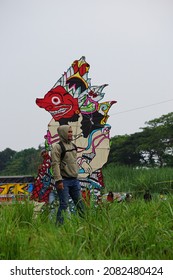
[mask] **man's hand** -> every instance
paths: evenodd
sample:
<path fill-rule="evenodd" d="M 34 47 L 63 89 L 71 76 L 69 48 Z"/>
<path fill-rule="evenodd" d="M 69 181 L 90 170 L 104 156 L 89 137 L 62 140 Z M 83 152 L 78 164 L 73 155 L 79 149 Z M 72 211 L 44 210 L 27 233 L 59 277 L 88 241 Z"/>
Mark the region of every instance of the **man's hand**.
<path fill-rule="evenodd" d="M 57 190 L 63 190 L 64 189 L 63 182 L 56 182 L 55 186 Z"/>

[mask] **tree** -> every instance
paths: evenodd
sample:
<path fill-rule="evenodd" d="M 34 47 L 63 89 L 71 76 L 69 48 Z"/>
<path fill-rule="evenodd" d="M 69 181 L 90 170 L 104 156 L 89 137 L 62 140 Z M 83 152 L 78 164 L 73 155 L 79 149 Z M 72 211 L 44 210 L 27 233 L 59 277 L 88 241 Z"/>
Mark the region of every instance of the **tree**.
<path fill-rule="evenodd" d="M 169 166 L 173 166 L 173 113 L 172 113 L 167 114 L 160 117 L 145 123 L 149 126 L 142 128 L 143 130 L 141 133 L 142 138 L 141 136 L 142 141 L 140 144 L 139 149 L 147 158 L 148 156 L 148 165 L 153 166 L 157 165 L 158 166 L 162 167 L 166 165 Z"/>
<path fill-rule="evenodd" d="M 108 163 L 113 162 L 117 164 L 124 165 L 136 166 L 140 165 L 140 162 L 141 158 L 140 154 L 137 150 L 138 143 L 137 140 L 137 133 L 136 135 L 132 135 L 116 136 L 111 139 L 112 144 L 111 145 L 111 151 L 110 153 Z"/>
<path fill-rule="evenodd" d="M 160 118 L 154 119 L 148 122 L 146 122 L 147 126 L 142 128 L 141 127 L 142 131 L 134 134 L 121 136 L 116 136 L 111 139 L 112 144 L 110 153 L 108 163 L 113 162 L 117 164 L 125 165 L 138 166 L 147 166 L 152 167 L 157 166 L 161 167 L 166 166 L 173 166 L 173 113 L 169 113 L 169 114 L 161 116 Z"/>
<path fill-rule="evenodd" d="M 11 148 L 6 148 L 4 151 L 0 152 L 0 171 L 4 170 L 8 164 L 12 161 L 16 153 L 16 151 L 9 149 Z"/>
<path fill-rule="evenodd" d="M 4 169 L 0 171 L 0 175 L 2 176 L 9 175 L 9 176 L 16 175 L 33 175 L 33 176 L 37 175 L 38 166 L 40 165 L 41 161 L 40 151 L 39 149 L 37 150 L 33 148 L 29 148 L 31 149 L 26 149 L 22 151 L 18 152 L 16 152 L 10 161 L 8 161 Z M 0 155 L 0 157 L 2 153 L 1 151 Z"/>

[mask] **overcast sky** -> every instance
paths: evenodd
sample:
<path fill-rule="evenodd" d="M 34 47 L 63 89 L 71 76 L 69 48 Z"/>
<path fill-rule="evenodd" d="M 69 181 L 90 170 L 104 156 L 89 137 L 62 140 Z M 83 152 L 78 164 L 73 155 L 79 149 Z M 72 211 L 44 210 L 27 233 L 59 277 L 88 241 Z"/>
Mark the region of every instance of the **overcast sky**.
<path fill-rule="evenodd" d="M 0 131 L 1 135 L 0 146 L 0 152 L 7 147 L 18 151 L 32 147 L 36 148 L 44 142 L 44 138 L 51 115 L 43 109 L 39 108 L 35 103 L 36 97 L 43 97 L 70 66 L 73 61 L 84 55 L 90 66 L 89 76 L 93 85 L 110 84 L 105 89 L 106 94 L 103 101 L 117 100 L 117 104 L 113 105 L 109 113 L 108 123 L 112 126 L 111 136 L 135 133 L 145 126 L 145 122 L 173 111 L 173 0 L 167 0 L 72 0 L 0 0 L 0 94 L 1 98 L 0 107 Z"/>

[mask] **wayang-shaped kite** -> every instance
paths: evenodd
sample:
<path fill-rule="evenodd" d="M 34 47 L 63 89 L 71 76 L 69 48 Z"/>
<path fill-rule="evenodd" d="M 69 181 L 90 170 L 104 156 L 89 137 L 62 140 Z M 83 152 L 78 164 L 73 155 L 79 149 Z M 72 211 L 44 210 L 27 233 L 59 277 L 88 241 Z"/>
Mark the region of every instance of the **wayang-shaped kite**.
<path fill-rule="evenodd" d="M 52 118 L 48 126 L 47 134 L 44 136 L 48 150 L 59 141 L 59 137 L 57 131 L 58 126 L 65 124 L 71 125 L 73 129 L 74 143 L 77 147 L 79 170 L 79 178 L 81 185 L 83 197 L 86 197 L 86 192 L 97 197 L 104 186 L 102 172 L 102 167 L 107 161 L 110 149 L 110 132 L 111 126 L 107 124 L 109 108 L 117 101 L 112 101 L 100 102 L 104 97 L 103 89 L 108 85 L 104 84 L 100 86 L 91 86 L 91 80 L 88 76 L 90 65 L 85 61 L 85 57 L 81 57 L 79 60 L 75 60 L 69 68 L 56 83 L 51 90 L 47 92 L 43 98 L 37 98 L 36 103 L 39 107 L 44 109 L 51 114 Z M 50 175 L 48 179 L 52 180 Z"/>

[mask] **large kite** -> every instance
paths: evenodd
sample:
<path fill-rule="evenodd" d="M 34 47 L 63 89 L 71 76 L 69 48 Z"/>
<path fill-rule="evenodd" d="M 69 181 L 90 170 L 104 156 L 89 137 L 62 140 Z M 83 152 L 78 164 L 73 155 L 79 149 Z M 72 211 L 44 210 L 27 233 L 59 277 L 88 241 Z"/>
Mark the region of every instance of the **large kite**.
<path fill-rule="evenodd" d="M 83 197 L 86 197 L 86 193 L 93 194 L 96 199 L 104 185 L 102 173 L 102 167 L 107 161 L 110 149 L 110 132 L 111 126 L 107 124 L 109 108 L 117 101 L 107 101 L 101 102 L 105 94 L 103 91 L 107 85 L 95 86 L 91 85 L 91 79 L 88 77 L 90 65 L 86 62 L 85 57 L 81 57 L 79 60 L 75 60 L 68 69 L 50 90 L 46 93 L 44 97 L 36 99 L 36 104 L 50 113 L 52 117 L 48 125 L 47 133 L 44 137 L 48 151 L 60 140 L 57 131 L 58 126 L 68 124 L 72 126 L 73 130 L 74 142 L 77 147 L 79 170 L 79 178 L 81 185 Z"/>

